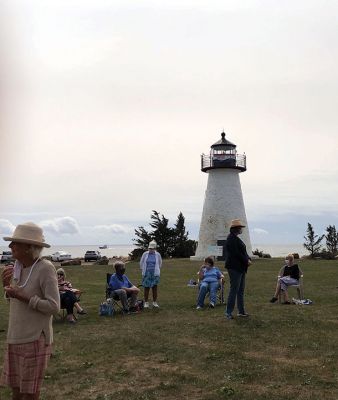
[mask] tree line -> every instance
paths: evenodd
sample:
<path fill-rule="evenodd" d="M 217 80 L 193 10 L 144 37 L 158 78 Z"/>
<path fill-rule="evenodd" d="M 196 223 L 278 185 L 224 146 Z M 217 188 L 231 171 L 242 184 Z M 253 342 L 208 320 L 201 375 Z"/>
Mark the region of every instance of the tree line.
<path fill-rule="evenodd" d="M 149 224 L 152 229 L 147 231 L 143 226 L 139 226 L 135 231 L 136 239 L 132 239 L 136 247 L 130 254 L 132 259 L 139 259 L 144 251 L 146 251 L 150 242 L 155 239 L 157 246 L 157 251 L 161 254 L 163 258 L 170 257 L 185 258 L 195 254 L 197 243 L 196 241 L 189 239 L 189 233 L 186 229 L 185 224 L 185 218 L 181 211 L 178 215 L 175 223 L 173 227 L 169 226 L 169 219 L 157 211 L 153 210 L 152 211 Z"/>
<path fill-rule="evenodd" d="M 311 258 L 319 257 L 327 259 L 334 259 L 338 254 L 338 233 L 336 229 L 335 225 L 329 225 L 326 229 L 324 234 L 320 235 L 316 234 L 314 230 L 312 224 L 308 223 L 305 239 L 304 246 L 309 252 Z M 322 243 L 325 238 L 325 248 Z"/>

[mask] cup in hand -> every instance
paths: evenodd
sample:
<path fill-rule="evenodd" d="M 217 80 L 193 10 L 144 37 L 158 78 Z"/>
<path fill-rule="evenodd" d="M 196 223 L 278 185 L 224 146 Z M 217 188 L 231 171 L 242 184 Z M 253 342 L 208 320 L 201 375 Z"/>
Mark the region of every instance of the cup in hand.
<path fill-rule="evenodd" d="M 13 271 L 14 265 L 11 264 L 4 267 L 2 274 L 2 283 L 4 287 L 6 286 L 10 286 L 11 281 L 13 276 Z"/>

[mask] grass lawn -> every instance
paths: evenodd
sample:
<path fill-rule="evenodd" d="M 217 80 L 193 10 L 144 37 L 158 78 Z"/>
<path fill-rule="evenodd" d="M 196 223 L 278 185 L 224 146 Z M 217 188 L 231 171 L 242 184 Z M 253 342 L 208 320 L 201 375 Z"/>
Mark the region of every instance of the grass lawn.
<path fill-rule="evenodd" d="M 277 274 L 282 264 L 282 259 L 254 260 L 247 277 L 246 307 L 251 316 L 247 319 L 224 320 L 224 306 L 218 306 L 214 309 L 195 310 L 196 289 L 187 287 L 188 280 L 196 276 L 200 263 L 187 260 L 164 260 L 159 291 L 160 310 L 146 310 L 138 315 L 106 317 L 98 317 L 98 305 L 104 299 L 106 273 L 112 271 L 112 266 L 81 266 L 66 267 L 67 277 L 75 287 L 83 288 L 82 304 L 90 314 L 80 317 L 75 327 L 61 322 L 54 322 L 54 355 L 48 366 L 41 396 L 42 400 L 89 399 L 97 400 L 214 399 L 338 399 L 338 360 L 337 345 L 338 329 L 337 280 L 338 261 L 306 260 L 300 262 L 304 275 L 304 295 L 315 302 L 310 306 L 282 305 L 269 303 L 275 287 Z M 140 272 L 137 263 L 129 263 L 127 267 L 127 275 L 137 285 L 140 281 Z M 0 310 L 0 328 L 6 329 L 8 308 L 5 301 L 1 299 Z M 0 365 L 2 364 L 5 333 L 0 333 Z M 1 389 L 0 400 L 10 399 L 9 390 Z"/>

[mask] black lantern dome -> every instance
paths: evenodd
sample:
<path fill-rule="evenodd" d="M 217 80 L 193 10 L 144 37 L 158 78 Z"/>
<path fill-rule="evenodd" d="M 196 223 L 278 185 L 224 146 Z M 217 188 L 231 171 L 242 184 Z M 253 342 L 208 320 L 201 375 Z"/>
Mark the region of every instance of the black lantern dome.
<path fill-rule="evenodd" d="M 225 138 L 225 132 L 223 131 L 221 135 L 221 139 L 212 145 L 209 155 L 202 154 L 201 159 L 201 169 L 204 173 L 211 169 L 219 169 L 224 168 L 237 169 L 241 171 L 241 172 L 246 171 L 246 158 L 245 154 L 242 155 L 237 153 L 236 145 L 232 143 Z"/>

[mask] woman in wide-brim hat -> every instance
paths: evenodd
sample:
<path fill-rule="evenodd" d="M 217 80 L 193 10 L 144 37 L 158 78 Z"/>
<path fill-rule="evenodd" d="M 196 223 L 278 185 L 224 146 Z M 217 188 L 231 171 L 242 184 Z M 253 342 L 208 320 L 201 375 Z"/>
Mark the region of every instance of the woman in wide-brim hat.
<path fill-rule="evenodd" d="M 237 301 L 238 315 L 240 317 L 247 317 L 248 315 L 245 310 L 244 303 L 244 299 L 245 279 L 248 267 L 251 263 L 251 259 L 247 253 L 245 243 L 238 237 L 242 232 L 242 230 L 245 226 L 240 219 L 235 219 L 231 221 L 230 232 L 227 238 L 226 245 L 227 255 L 226 266 L 229 275 L 230 285 L 229 293 L 226 308 L 225 315 L 227 319 L 232 319 L 233 315 L 232 314 Z"/>
<path fill-rule="evenodd" d="M 40 258 L 42 249 L 51 246 L 45 242 L 42 229 L 36 224 L 29 222 L 17 226 L 12 236 L 2 238 L 6 241 L 10 241 L 10 246 L 15 262 L 14 267 L 5 268 L 2 274 L 2 280 L 6 296 L 9 302 L 9 317 L 7 339 L 7 346 L 5 351 L 4 364 L 1 380 L 1 384 L 11 386 L 14 400 L 38 400 L 45 369 L 51 353 L 51 347 L 53 340 L 52 316 L 60 311 L 60 302 L 58 286 L 55 268 L 51 262 Z"/>
<path fill-rule="evenodd" d="M 144 308 L 149 308 L 149 297 L 150 289 L 152 289 L 153 301 L 152 306 L 159 309 L 159 305 L 157 301 L 158 295 L 158 286 L 160 279 L 160 271 L 162 264 L 162 259 L 160 253 L 156 251 L 157 245 L 156 241 L 151 241 L 148 246 L 148 251 L 144 252 L 141 258 L 140 262 L 140 266 L 142 273 L 142 285 L 144 288 Z"/>

